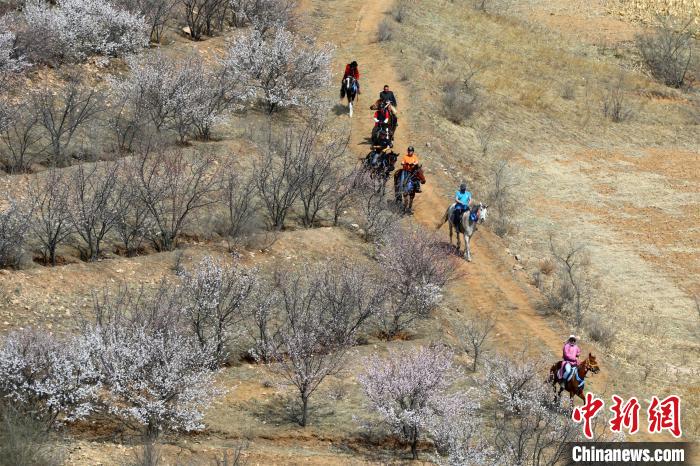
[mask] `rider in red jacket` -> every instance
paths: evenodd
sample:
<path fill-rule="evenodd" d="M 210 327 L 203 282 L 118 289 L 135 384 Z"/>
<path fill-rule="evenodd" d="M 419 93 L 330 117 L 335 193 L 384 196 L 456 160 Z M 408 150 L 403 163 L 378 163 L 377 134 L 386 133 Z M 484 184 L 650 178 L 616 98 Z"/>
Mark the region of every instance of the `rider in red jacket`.
<path fill-rule="evenodd" d="M 348 76 L 353 76 L 357 83 L 358 95 L 360 92 L 360 85 L 359 81 L 360 75 L 358 65 L 356 61 L 352 61 L 352 62 L 346 65 L 345 71 L 343 76 L 343 80 Z"/>

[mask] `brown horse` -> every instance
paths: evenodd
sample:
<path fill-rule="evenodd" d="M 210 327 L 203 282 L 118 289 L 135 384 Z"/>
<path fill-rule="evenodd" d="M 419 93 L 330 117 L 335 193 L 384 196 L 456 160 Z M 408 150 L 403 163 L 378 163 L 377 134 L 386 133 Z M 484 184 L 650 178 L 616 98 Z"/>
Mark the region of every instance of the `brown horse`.
<path fill-rule="evenodd" d="M 570 402 L 573 406 L 573 397 L 577 396 L 585 401 L 583 392 L 584 386 L 584 381 L 586 376 L 589 371 L 596 374 L 600 371 L 598 364 L 594 355 L 589 353 L 588 357 L 584 360 L 576 367 L 574 367 L 574 373 L 570 380 L 565 382 L 558 378 L 558 373 L 563 361 L 559 361 L 551 367 L 548 382 L 552 383 L 555 394 L 555 401 L 560 400 L 561 394 L 564 390 L 568 391 L 570 395 Z M 557 384 L 561 385 L 557 393 Z"/>
<path fill-rule="evenodd" d="M 403 169 L 397 170 L 394 175 L 394 181 L 395 203 L 400 204 L 403 214 L 412 212 L 412 207 L 414 198 L 419 188 L 419 184 L 425 184 L 426 180 L 421 165 L 417 165 L 412 171 Z"/>

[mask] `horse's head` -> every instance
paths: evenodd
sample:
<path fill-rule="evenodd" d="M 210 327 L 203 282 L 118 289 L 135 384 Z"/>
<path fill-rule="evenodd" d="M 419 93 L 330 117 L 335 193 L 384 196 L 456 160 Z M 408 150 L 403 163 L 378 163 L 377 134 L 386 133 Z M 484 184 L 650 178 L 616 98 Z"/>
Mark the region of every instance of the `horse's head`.
<path fill-rule="evenodd" d="M 416 165 L 413 170 L 413 172 L 416 178 L 423 184 L 425 184 L 426 180 L 426 179 L 423 172 L 422 165 Z"/>
<path fill-rule="evenodd" d="M 486 219 L 488 214 L 488 205 L 483 204 L 479 203 L 479 223 L 483 223 Z"/>
<path fill-rule="evenodd" d="M 595 374 L 599 373 L 600 369 L 595 357 L 595 356 L 590 353 L 589 352 L 588 358 L 584 361 L 586 366 L 589 370 Z"/>

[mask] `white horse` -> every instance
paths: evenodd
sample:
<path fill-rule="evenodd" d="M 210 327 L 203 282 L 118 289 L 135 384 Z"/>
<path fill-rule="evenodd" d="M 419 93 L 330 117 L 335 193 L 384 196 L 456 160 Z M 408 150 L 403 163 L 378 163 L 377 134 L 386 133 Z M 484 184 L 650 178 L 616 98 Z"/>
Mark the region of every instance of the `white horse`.
<path fill-rule="evenodd" d="M 449 224 L 450 245 L 452 245 L 453 226 L 457 227 L 457 250 L 459 253 L 460 247 L 460 234 L 463 234 L 465 243 L 465 252 L 464 256 L 467 261 L 471 262 L 470 240 L 477 229 L 477 223 L 482 223 L 486 220 L 488 213 L 488 206 L 480 203 L 465 211 L 462 215 L 458 226 L 453 225 L 453 214 L 455 207 L 455 203 L 452 203 L 448 208 L 441 221 L 437 226 L 438 230 L 447 220 Z M 473 221 L 470 215 L 472 211 L 477 212 L 478 217 L 478 221 Z"/>

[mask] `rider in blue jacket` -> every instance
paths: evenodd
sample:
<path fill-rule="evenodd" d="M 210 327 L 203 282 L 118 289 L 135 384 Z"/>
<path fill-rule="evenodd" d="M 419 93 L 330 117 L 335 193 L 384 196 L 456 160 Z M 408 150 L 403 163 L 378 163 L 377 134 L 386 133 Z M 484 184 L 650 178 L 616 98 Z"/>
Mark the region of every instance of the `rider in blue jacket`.
<path fill-rule="evenodd" d="M 455 196 L 455 205 L 454 212 L 453 223 L 459 224 L 461 218 L 463 213 L 468 210 L 471 203 L 471 193 L 467 190 L 467 186 L 465 182 L 462 182 Z"/>

